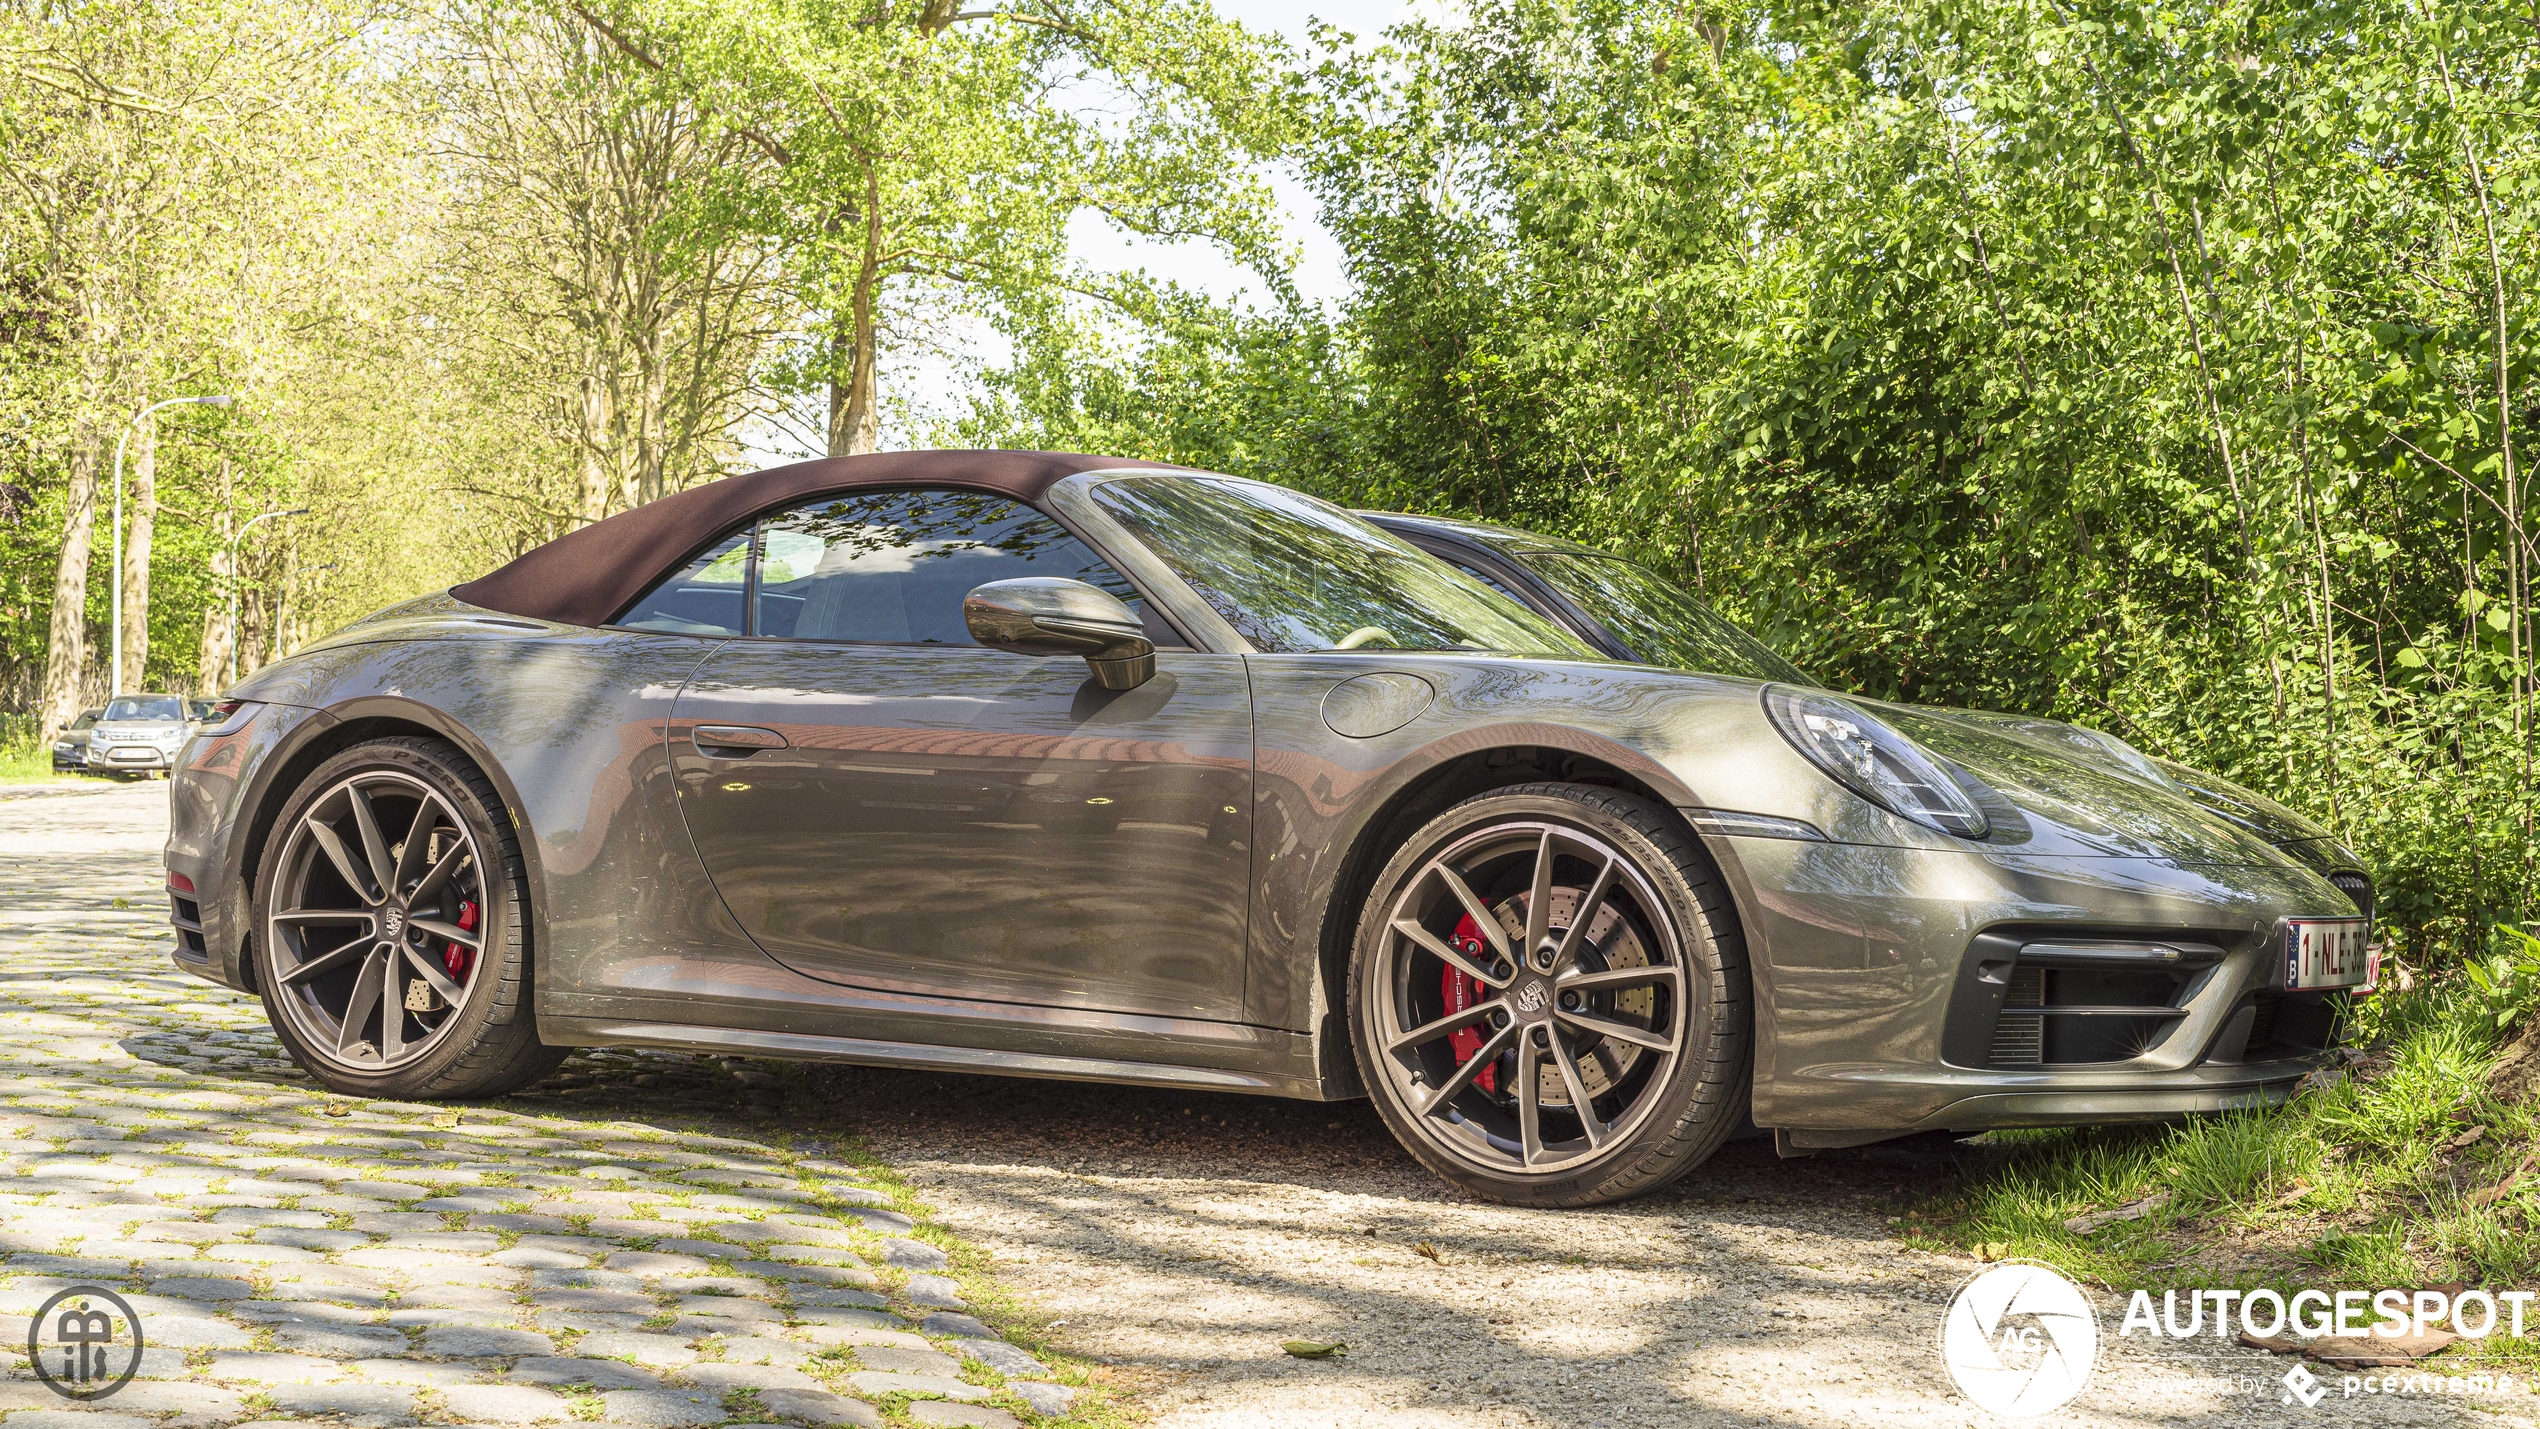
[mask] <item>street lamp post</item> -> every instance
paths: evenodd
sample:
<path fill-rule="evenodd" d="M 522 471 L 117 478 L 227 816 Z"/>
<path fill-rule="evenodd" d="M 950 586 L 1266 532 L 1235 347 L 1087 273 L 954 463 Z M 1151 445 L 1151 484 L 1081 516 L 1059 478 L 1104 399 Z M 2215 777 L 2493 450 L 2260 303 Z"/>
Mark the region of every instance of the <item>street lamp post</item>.
<path fill-rule="evenodd" d="M 111 538 L 110 601 L 110 696 L 122 694 L 121 625 L 123 574 L 121 568 L 123 525 L 123 465 L 126 444 L 131 433 L 142 421 L 158 410 L 177 405 L 230 406 L 235 399 L 225 394 L 168 399 L 145 407 L 128 422 L 118 438 L 113 479 L 113 512 Z"/>
<path fill-rule="evenodd" d="M 309 507 L 265 512 L 241 526 L 230 540 L 229 609 L 227 684 L 235 684 L 238 677 L 237 654 L 240 641 L 238 590 L 240 580 L 239 563 L 239 546 L 248 530 L 265 521 L 308 513 Z"/>

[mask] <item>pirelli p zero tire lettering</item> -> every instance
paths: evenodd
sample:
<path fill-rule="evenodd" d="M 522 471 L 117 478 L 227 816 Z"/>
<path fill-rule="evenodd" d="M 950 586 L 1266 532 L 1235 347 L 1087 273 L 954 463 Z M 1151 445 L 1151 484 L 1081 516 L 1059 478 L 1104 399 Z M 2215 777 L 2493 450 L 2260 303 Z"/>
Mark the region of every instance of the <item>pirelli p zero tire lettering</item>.
<path fill-rule="evenodd" d="M 254 887 L 256 982 L 276 1033 L 295 1061 L 328 1087 L 350 1095 L 402 1098 L 470 1098 L 503 1094 L 546 1075 L 565 1053 L 539 1043 L 528 1007 L 532 966 L 526 878 L 513 822 L 487 778 L 453 746 L 433 738 L 397 737 L 356 745 L 324 761 L 294 792 L 267 836 Z"/>
<path fill-rule="evenodd" d="M 1413 835 L 1380 872 L 1359 920 L 1346 996 L 1353 1043 L 1368 1090 L 1393 1133 L 1431 1170 L 1488 1199 L 1538 1206 L 1596 1205 L 1652 1190 L 1699 1164 L 1744 1123 L 1751 1080 L 1751 1005 L 1744 948 L 1733 907 L 1703 851 L 1671 811 L 1636 796 L 1586 785 L 1534 784 L 1485 793 L 1450 809 Z"/>

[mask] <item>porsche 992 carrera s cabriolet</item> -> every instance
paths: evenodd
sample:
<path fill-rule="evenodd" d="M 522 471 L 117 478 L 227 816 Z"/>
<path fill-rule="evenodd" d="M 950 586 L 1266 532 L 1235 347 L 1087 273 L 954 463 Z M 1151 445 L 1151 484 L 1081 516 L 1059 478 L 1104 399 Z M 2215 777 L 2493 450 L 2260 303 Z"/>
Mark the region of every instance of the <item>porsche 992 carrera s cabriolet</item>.
<path fill-rule="evenodd" d="M 289 1054 L 332 1089 L 395 1098 L 487 1097 L 538 1079 L 573 1046 L 629 1045 L 1336 1099 L 1368 1095 L 1413 1156 L 1476 1194 L 1540 1206 L 1600 1203 L 1667 1183 L 1752 1121 L 1793 1154 L 1918 1131 L 2157 1118 L 2279 1100 L 2325 1056 L 2369 926 L 2344 850 L 2300 842 L 2087 730 L 1844 699 L 1783 671 L 1658 669 L 1340 509 L 1282 487 L 1149 463 L 1036 452 L 929 452 L 818 460 L 698 487 L 570 533 L 471 583 L 383 610 L 244 680 L 181 757 L 167 861 L 179 967 L 261 997 Z"/>

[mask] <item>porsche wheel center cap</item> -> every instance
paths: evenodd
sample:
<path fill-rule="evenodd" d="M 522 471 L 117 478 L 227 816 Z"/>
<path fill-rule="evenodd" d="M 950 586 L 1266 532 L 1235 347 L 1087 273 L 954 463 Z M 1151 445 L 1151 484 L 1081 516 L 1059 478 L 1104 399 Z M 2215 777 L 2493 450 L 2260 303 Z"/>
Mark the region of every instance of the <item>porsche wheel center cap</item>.
<path fill-rule="evenodd" d="M 1548 1015 L 1553 999 L 1549 984 L 1541 978 L 1530 978 L 1518 986 L 1512 998 L 1513 1004 L 1520 1015 L 1528 1020 L 1538 1020 Z"/>
<path fill-rule="evenodd" d="M 385 939 L 395 940 L 403 934 L 405 923 L 405 914 L 401 909 L 391 908 L 385 912 L 383 919 L 383 935 Z"/>

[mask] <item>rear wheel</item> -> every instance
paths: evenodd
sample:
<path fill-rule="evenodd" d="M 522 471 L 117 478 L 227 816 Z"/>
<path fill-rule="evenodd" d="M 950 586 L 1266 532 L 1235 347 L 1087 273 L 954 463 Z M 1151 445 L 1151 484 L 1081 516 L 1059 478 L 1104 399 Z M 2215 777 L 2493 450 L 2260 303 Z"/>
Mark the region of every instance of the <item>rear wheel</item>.
<path fill-rule="evenodd" d="M 448 743 L 397 737 L 354 746 L 320 765 L 288 802 L 267 844 L 255 888 L 259 981 L 269 1019 L 294 1059 L 327 1087 L 350 1094 L 400 1098 L 496 1096 L 544 1076 L 565 1054 L 539 1044 L 529 1006 L 526 882 L 515 835 L 488 780 Z"/>
<path fill-rule="evenodd" d="M 1742 1124 L 1750 1083 L 1748 982 L 1735 915 L 1704 854 L 1669 812 L 1643 799 L 1595 787 L 1544 783 L 1488 793 L 1452 808 L 1411 838 L 1380 874 L 1360 921 L 1349 988 L 1350 1021 L 1365 1082 L 1391 1130 L 1418 1159 L 1449 1180 L 1492 1199 L 1527 1205 L 1572 1206 L 1608 1202 L 1655 1188 L 1703 1161 Z"/>

